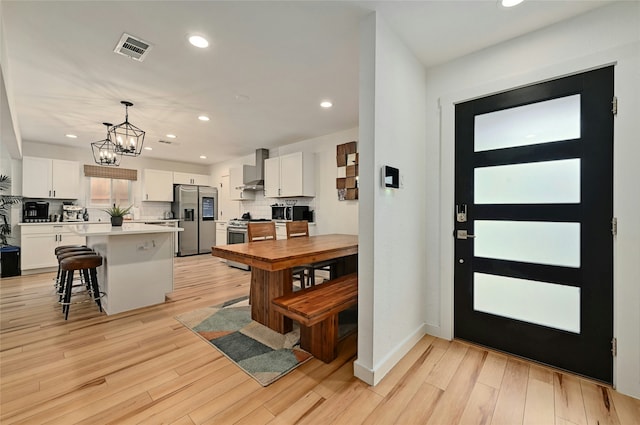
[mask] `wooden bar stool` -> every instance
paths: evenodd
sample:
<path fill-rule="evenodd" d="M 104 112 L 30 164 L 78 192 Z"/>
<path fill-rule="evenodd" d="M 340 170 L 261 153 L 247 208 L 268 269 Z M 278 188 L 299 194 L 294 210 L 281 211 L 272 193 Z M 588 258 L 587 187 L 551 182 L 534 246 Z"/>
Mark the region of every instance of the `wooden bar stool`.
<path fill-rule="evenodd" d="M 76 270 L 83 274 L 85 281 L 90 289 L 85 292 L 90 295 L 90 299 L 96 302 L 101 312 L 103 312 L 100 299 L 103 295 L 99 289 L 96 268 L 101 266 L 103 261 L 102 256 L 95 254 L 86 254 L 82 255 L 75 255 L 64 258 L 60 260 L 60 267 L 66 278 L 61 302 L 66 321 L 68 318 L 69 310 L 73 293 L 73 277 Z"/>

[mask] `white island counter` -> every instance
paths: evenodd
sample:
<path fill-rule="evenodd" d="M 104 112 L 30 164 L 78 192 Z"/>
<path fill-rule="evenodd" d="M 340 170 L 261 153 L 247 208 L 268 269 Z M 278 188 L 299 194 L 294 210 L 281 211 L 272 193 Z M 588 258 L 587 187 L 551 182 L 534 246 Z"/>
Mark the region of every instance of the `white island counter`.
<path fill-rule="evenodd" d="M 103 298 L 102 305 L 107 314 L 114 314 L 138 308 L 165 302 L 165 295 L 173 290 L 173 273 L 174 233 L 184 229 L 180 228 L 138 223 L 125 223 L 121 226 L 115 227 L 108 224 L 79 224 L 70 226 L 70 230 L 80 236 L 86 236 L 87 245 L 103 256 L 103 265 L 98 270 L 98 277 L 100 288 L 107 295 Z"/>

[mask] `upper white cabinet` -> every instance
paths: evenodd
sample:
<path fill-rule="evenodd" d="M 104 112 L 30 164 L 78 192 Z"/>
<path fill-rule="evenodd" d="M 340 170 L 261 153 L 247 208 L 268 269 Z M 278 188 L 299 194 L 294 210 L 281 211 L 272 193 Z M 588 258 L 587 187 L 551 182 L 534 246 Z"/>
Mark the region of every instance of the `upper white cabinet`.
<path fill-rule="evenodd" d="M 191 173 L 173 172 L 173 184 L 186 184 L 195 185 L 208 186 L 211 184 L 211 180 L 210 176 L 206 175 L 196 174 Z"/>
<path fill-rule="evenodd" d="M 31 198 L 77 199 L 80 195 L 80 167 L 78 162 L 74 161 L 52 159 L 36 157 L 25 157 L 23 159 L 23 196 Z"/>
<path fill-rule="evenodd" d="M 305 152 L 297 152 L 290 154 L 265 160 L 265 197 L 311 197 L 315 196 L 314 154 Z"/>
<path fill-rule="evenodd" d="M 235 168 L 229 168 L 229 196 L 231 200 L 251 200 L 255 199 L 255 192 L 241 189 L 237 188 L 244 186 L 243 175 L 243 167 L 237 167 Z"/>
<path fill-rule="evenodd" d="M 174 173 L 170 171 L 143 169 L 142 186 L 142 201 L 156 201 L 173 202 L 173 183 Z"/>

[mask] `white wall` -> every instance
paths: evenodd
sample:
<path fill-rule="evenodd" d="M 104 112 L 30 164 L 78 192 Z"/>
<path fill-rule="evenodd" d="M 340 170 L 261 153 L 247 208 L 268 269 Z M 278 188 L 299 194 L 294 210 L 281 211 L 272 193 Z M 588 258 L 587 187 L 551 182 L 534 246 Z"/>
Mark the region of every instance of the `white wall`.
<path fill-rule="evenodd" d="M 423 289 L 425 272 L 424 261 L 426 254 L 424 237 L 426 201 L 424 195 L 425 169 L 424 165 L 426 130 L 424 117 L 426 113 L 425 95 L 426 87 L 426 75 L 423 66 L 377 14 L 371 14 L 361 23 L 360 96 L 360 196 L 359 267 L 358 358 L 354 365 L 355 376 L 374 386 L 415 343 L 424 333 Z M 381 188 L 380 169 L 384 164 L 399 168 L 403 185 L 399 190 Z"/>
<path fill-rule="evenodd" d="M 615 361 L 615 384 L 619 391 L 640 398 L 640 289 L 637 283 L 640 269 L 640 223 L 637 219 L 640 203 L 637 186 L 640 179 L 640 169 L 637 165 L 640 149 L 638 142 L 640 101 L 640 2 L 619 2 L 578 17 L 462 58 L 427 71 L 427 149 L 426 164 L 429 174 L 426 183 L 426 193 L 431 200 L 440 194 L 440 210 L 429 208 L 425 217 L 429 224 L 426 235 L 427 251 L 426 319 L 429 332 L 446 338 L 452 337 L 453 303 L 453 244 L 454 144 L 454 103 L 529 84 L 615 63 L 615 91 L 619 99 L 620 111 L 615 119 L 614 142 L 614 213 L 618 218 L 619 232 L 615 242 L 614 271 L 614 333 L 618 340 L 618 355 Z"/>
<path fill-rule="evenodd" d="M 353 128 L 342 131 L 281 146 L 268 152 L 270 158 L 295 152 L 309 152 L 314 154 L 315 160 L 315 184 L 316 196 L 312 198 L 296 198 L 299 205 L 308 205 L 315 212 L 316 232 L 320 234 L 336 233 L 353 234 L 358 234 L 358 219 L 359 201 L 338 201 L 335 180 L 337 176 L 336 153 L 336 145 L 358 139 L 358 128 Z M 227 218 L 236 217 L 247 211 L 257 218 L 270 218 L 270 204 L 280 202 L 284 199 L 272 198 L 264 198 L 262 191 L 258 191 L 255 200 L 237 201 L 230 201 L 232 215 L 226 214 Z M 213 182 L 220 190 L 220 184 L 231 168 L 243 165 L 255 165 L 255 156 L 253 153 L 241 158 L 216 164 L 212 168 Z"/>

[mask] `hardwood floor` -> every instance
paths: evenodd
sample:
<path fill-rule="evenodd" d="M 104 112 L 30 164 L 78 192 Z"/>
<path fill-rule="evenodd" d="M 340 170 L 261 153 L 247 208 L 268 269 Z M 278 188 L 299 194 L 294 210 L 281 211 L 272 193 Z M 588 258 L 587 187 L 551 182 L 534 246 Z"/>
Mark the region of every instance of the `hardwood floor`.
<path fill-rule="evenodd" d="M 288 424 L 524 424 L 541 425 L 640 424 L 640 402 L 592 381 L 457 341 L 450 342 L 426 335 L 377 386 L 371 387 L 352 377 L 356 345 L 355 335 L 342 342 L 337 359 L 328 365 L 314 359 L 265 389 L 218 352 L 174 319 L 176 315 L 248 294 L 249 273 L 228 267 L 212 256 L 176 258 L 176 289 L 164 304 L 112 316 L 101 315 L 93 304 L 73 305 L 65 323 L 52 291 L 53 273 L 1 279 L 0 294 L 0 424 Z"/>

